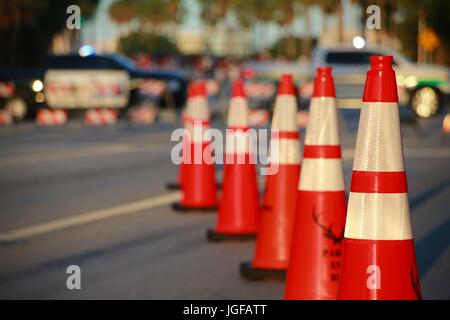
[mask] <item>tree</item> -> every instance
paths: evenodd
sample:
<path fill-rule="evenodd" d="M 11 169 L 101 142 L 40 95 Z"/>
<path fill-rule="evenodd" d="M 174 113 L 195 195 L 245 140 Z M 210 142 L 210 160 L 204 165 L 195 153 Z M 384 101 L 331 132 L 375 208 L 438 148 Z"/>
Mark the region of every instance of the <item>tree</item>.
<path fill-rule="evenodd" d="M 67 7 L 73 4 L 80 5 L 82 16 L 86 18 L 92 15 L 98 3 L 98 0 L 41 0 L 37 1 L 29 0 L 0 0 L 0 66 L 35 66 L 40 63 L 49 50 L 54 35 L 62 30 L 66 25 L 66 20 L 68 16 L 66 12 Z M 78 32 L 75 30 L 70 32 Z"/>
<path fill-rule="evenodd" d="M 132 56 L 136 54 L 143 53 L 150 53 L 154 55 L 162 55 L 173 54 L 177 53 L 177 47 L 171 40 L 164 36 L 139 32 L 134 32 L 120 39 L 120 51 L 127 55 Z"/>
<path fill-rule="evenodd" d="M 230 9 L 233 3 L 233 0 L 225 0 L 221 1 L 213 0 L 197 0 L 201 6 L 201 16 L 203 21 L 210 25 L 214 25 L 224 18 Z"/>
<path fill-rule="evenodd" d="M 246 27 L 257 27 L 258 42 L 263 43 L 266 37 L 266 33 L 263 26 L 269 23 L 274 23 L 280 26 L 285 27 L 291 24 L 299 14 L 302 14 L 305 20 L 306 28 L 306 33 L 303 51 L 309 53 L 312 43 L 309 21 L 309 8 L 313 5 L 317 5 L 328 12 L 330 12 L 340 6 L 340 1 L 330 0 L 253 0 L 227 0 L 223 1 L 205 0 L 198 0 L 202 8 L 202 16 L 205 22 L 213 25 L 217 23 L 231 11 L 235 14 L 241 26 Z M 284 36 L 283 47 L 288 51 L 286 55 L 291 56 L 297 49 L 297 44 L 295 38 L 285 34 Z"/>
<path fill-rule="evenodd" d="M 156 29 L 169 22 L 179 22 L 182 18 L 185 10 L 181 4 L 181 0 L 120 0 L 112 4 L 109 10 L 109 14 L 113 20 L 119 23 L 127 23 L 134 19 L 138 21 L 140 29 L 142 29 L 146 26 L 150 26 Z"/>

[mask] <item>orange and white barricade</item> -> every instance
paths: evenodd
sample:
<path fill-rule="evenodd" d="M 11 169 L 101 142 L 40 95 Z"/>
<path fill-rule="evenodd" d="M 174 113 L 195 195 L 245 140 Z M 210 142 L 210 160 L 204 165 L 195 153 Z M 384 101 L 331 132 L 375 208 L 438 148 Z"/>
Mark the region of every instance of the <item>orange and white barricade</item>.
<path fill-rule="evenodd" d="M 118 114 L 116 110 L 108 109 L 90 109 L 85 112 L 84 119 L 84 124 L 89 125 L 112 125 L 116 123 L 117 123 Z"/>
<path fill-rule="evenodd" d="M 0 126 L 11 125 L 13 122 L 13 118 L 11 114 L 6 110 L 0 110 Z"/>
<path fill-rule="evenodd" d="M 157 109 L 153 107 L 132 107 L 128 112 L 128 116 L 129 118 L 133 123 L 142 124 L 144 125 L 154 123 L 157 115 Z"/>
<path fill-rule="evenodd" d="M 39 110 L 36 117 L 36 123 L 41 126 L 56 126 L 63 125 L 67 123 L 67 114 L 64 110 L 58 109 L 51 109 L 45 108 Z"/>

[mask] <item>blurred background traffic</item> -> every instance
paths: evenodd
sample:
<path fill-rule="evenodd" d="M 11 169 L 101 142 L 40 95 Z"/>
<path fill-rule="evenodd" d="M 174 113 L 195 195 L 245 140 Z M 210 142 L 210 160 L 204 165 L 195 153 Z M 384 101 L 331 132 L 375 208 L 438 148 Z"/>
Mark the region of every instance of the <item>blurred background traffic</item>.
<path fill-rule="evenodd" d="M 449 78 L 449 4 L 445 1 L 430 0 L 416 1 L 315 1 L 289 0 L 284 1 L 234 0 L 215 1 L 205 0 L 154 0 L 150 1 L 128 0 L 42 1 L 37 2 L 2 0 L 0 6 L 0 107 L 8 111 L 16 122 L 26 119 L 34 119 L 40 109 L 49 107 L 69 111 L 69 117 L 80 117 L 87 108 L 116 108 L 119 117 L 125 117 L 133 107 L 149 107 L 147 119 L 174 119 L 174 112 L 185 104 L 187 83 L 191 80 L 200 78 L 207 81 L 214 116 L 224 116 L 231 82 L 240 77 L 245 78 L 254 120 L 268 119 L 275 93 L 276 83 L 282 73 L 288 71 L 293 73 L 299 92 L 300 108 L 305 108 L 312 91 L 311 81 L 316 65 L 333 65 L 340 107 L 358 107 L 369 56 L 375 54 L 394 55 L 401 104 L 412 109 L 415 116 L 426 118 L 439 114 L 450 91 Z M 370 5 L 378 5 L 379 12 L 366 11 Z M 376 17 L 379 29 L 368 28 Z M 75 3 L 77 9 L 68 9 Z M 73 28 L 69 23 L 79 23 Z"/>
<path fill-rule="evenodd" d="M 424 299 L 450 298 L 450 225 L 448 203 L 450 192 L 450 118 L 448 111 L 450 88 L 450 2 L 445 0 L 396 1 L 316 0 L 0 0 L 0 298 L 87 298 L 278 299 L 283 297 L 284 283 L 246 283 L 238 274 L 238 265 L 252 256 L 254 243 L 210 245 L 206 241 L 204 232 L 215 224 L 216 215 L 176 215 L 168 205 L 180 198 L 179 192 L 166 190 L 165 183 L 177 180 L 177 168 L 170 160 L 172 131 L 182 126 L 181 115 L 186 103 L 188 84 L 194 80 L 204 80 L 207 85 L 212 128 L 224 129 L 232 82 L 243 78 L 250 110 L 249 119 L 251 126 L 269 127 L 278 81 L 283 73 L 291 73 L 295 82 L 298 104 L 297 121 L 304 137 L 315 67 L 332 65 L 336 88 L 346 187 L 348 191 L 364 82 L 371 55 L 393 55 L 397 79 L 403 142 L 413 229 Z M 66 267 L 73 264 L 80 266 L 82 273 L 82 290 L 69 291 L 66 286 Z M 222 168 L 217 166 L 219 178 Z"/>

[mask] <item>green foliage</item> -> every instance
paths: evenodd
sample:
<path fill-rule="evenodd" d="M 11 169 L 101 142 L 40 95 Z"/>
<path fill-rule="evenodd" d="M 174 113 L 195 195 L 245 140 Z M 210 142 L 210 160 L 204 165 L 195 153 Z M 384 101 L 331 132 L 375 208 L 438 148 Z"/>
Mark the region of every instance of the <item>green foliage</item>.
<path fill-rule="evenodd" d="M 284 57 L 288 59 L 295 59 L 299 57 L 302 53 L 302 39 L 298 37 L 288 36 L 290 37 L 284 37 L 279 39 L 270 49 L 270 54 L 274 57 Z"/>
<path fill-rule="evenodd" d="M 184 9 L 181 3 L 181 0 L 119 0 L 113 4 L 109 10 L 109 14 L 113 20 L 119 23 L 126 23 L 135 18 L 143 25 L 144 24 L 149 23 L 155 26 L 158 26 L 168 22 L 179 22 L 182 18 L 184 14 Z"/>
<path fill-rule="evenodd" d="M 420 0 L 416 1 L 406 0 L 350 0 L 362 8 L 361 22 L 363 29 L 366 17 L 365 10 L 371 4 L 379 5 L 381 9 L 383 32 L 399 38 L 404 52 L 413 58 L 417 53 L 418 12 L 424 11 L 427 23 L 438 35 L 443 45 L 450 47 L 450 0 Z M 295 19 L 296 15 L 302 15 L 307 18 L 307 8 L 313 5 L 317 5 L 327 14 L 342 13 L 341 0 L 335 0 L 216 0 L 196 0 L 200 3 L 202 10 L 202 17 L 206 23 L 213 25 L 219 22 L 231 11 L 236 15 L 242 27 L 251 27 L 258 22 L 265 23 L 269 22 L 281 25 L 288 25 Z M 292 52 L 297 45 L 294 40 L 282 39 L 276 44 L 282 47 L 278 49 L 273 47 L 271 52 L 282 53 L 287 51 Z M 403 17 L 402 21 L 398 21 L 395 17 L 400 11 Z M 302 50 L 310 46 L 306 40 L 302 45 Z M 342 33 L 342 24 L 336 32 Z"/>
<path fill-rule="evenodd" d="M 120 39 L 120 51 L 127 55 L 132 55 L 140 53 L 149 53 L 153 55 L 160 55 L 173 54 L 177 53 L 177 49 L 175 44 L 170 40 L 167 37 L 155 34 L 142 33 L 138 32 L 134 32 Z"/>
<path fill-rule="evenodd" d="M 222 19 L 230 9 L 233 2 L 233 0 L 225 0 L 221 1 L 213 0 L 197 0 L 201 7 L 201 17 L 207 24 L 214 25 Z"/>

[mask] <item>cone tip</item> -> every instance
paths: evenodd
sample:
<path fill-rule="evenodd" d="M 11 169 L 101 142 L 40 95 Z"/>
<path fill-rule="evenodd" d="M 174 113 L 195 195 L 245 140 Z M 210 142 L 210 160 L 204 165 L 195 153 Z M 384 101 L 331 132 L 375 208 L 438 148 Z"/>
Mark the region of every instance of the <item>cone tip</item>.
<path fill-rule="evenodd" d="M 324 66 L 320 67 L 317 67 L 317 73 L 314 82 L 313 97 L 329 97 L 336 98 L 334 82 L 332 75 L 332 68 L 329 66 Z"/>
<path fill-rule="evenodd" d="M 292 74 L 285 73 L 284 75 L 283 73 L 279 83 L 278 92 L 279 95 L 295 95 L 295 88 L 294 86 Z"/>
<path fill-rule="evenodd" d="M 189 98 L 201 96 L 199 97 L 207 97 L 207 91 L 206 84 L 202 81 L 194 81 L 189 84 L 188 92 L 188 96 Z"/>
<path fill-rule="evenodd" d="M 391 66 L 392 66 L 393 60 L 393 56 L 371 56 L 370 58 L 370 62 L 371 66 L 375 66 L 379 65 L 388 67 Z"/>
<path fill-rule="evenodd" d="M 317 67 L 317 74 L 318 76 L 322 75 L 331 76 L 332 68 L 333 67 L 327 66 L 319 66 L 321 67 Z"/>
<path fill-rule="evenodd" d="M 240 97 L 244 98 L 246 97 L 245 92 L 244 84 L 243 80 L 239 79 L 234 82 L 232 90 L 232 98 Z"/>
<path fill-rule="evenodd" d="M 392 67 L 393 61 L 393 56 L 370 56 L 370 68 L 367 74 L 363 97 L 363 102 L 398 102 L 397 86 L 395 72 Z"/>

